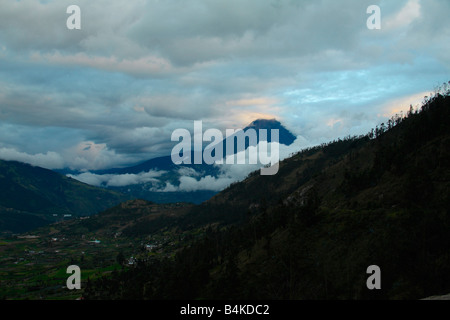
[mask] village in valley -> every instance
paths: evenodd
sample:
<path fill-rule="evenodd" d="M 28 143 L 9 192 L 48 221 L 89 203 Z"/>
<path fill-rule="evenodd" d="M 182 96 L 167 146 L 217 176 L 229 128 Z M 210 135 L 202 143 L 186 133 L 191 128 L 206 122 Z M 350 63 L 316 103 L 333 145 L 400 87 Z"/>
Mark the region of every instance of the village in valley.
<path fill-rule="evenodd" d="M 173 255 L 179 247 L 196 236 L 192 232 L 182 233 L 166 228 L 151 234 L 143 234 L 132 238 L 118 228 L 113 228 L 114 224 L 109 223 L 89 232 L 89 223 L 98 217 L 87 217 L 67 218 L 48 226 L 24 234 L 12 235 L 4 235 L 0 237 L 0 298 L 17 299 L 78 299 L 82 294 L 82 290 L 69 290 L 66 285 L 66 280 L 71 275 L 66 272 L 68 266 L 73 265 L 79 266 L 81 270 L 81 288 L 90 279 L 109 274 L 115 271 L 134 267 L 139 260 L 144 261 L 153 258 L 161 258 Z M 156 205 L 148 211 L 154 214 L 157 212 L 156 208 L 180 206 L 174 203 L 173 205 Z M 140 220 L 135 216 L 134 221 L 137 225 Z M 145 218 L 148 212 L 144 212 L 141 217 Z"/>

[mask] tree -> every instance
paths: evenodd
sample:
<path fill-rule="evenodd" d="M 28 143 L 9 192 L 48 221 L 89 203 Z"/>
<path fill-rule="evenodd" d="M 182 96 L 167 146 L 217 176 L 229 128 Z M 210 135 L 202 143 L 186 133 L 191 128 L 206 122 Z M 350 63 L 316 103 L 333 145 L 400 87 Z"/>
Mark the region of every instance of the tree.
<path fill-rule="evenodd" d="M 125 261 L 126 260 L 124 255 L 122 251 L 120 251 L 117 256 L 116 258 L 116 262 L 120 265 L 124 265 L 123 264 Z"/>

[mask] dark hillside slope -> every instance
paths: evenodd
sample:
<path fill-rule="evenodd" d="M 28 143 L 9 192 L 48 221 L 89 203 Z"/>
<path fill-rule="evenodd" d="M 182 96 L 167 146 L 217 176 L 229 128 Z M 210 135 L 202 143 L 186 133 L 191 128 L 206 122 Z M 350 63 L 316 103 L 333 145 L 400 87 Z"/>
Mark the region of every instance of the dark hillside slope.
<path fill-rule="evenodd" d="M 96 213 L 127 199 L 124 195 L 108 190 L 93 187 L 49 170 L 14 161 L 0 161 L 0 231 L 23 232 L 33 228 L 59 219 L 65 214 L 76 216 L 84 216 Z"/>

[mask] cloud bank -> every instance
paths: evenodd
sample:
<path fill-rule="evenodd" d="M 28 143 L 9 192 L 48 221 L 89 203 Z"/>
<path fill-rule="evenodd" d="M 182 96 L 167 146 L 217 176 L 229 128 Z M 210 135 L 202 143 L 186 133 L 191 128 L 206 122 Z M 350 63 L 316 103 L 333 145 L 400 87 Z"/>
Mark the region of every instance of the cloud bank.
<path fill-rule="evenodd" d="M 193 0 L 188 2 L 177 0 L 96 1 L 80 0 L 76 3 L 81 9 L 81 30 L 68 30 L 66 8 L 73 3 L 68 0 L 23 0 L 2 2 L 0 13 L 0 158 L 23 161 L 54 169 L 64 167 L 85 171 L 124 166 L 169 154 L 173 144 L 169 138 L 175 128 L 192 128 L 193 120 L 202 120 L 205 126 L 221 129 L 244 127 L 257 118 L 276 118 L 296 135 L 302 135 L 304 145 L 317 144 L 348 135 L 362 134 L 389 118 L 391 110 L 408 109 L 412 98 L 419 103 L 418 95 L 433 91 L 435 87 L 449 80 L 450 22 L 446 14 L 450 11 L 450 2 L 446 0 L 423 0 L 377 1 L 381 11 L 381 30 L 368 30 L 366 26 L 368 0 L 316 1 L 266 0 Z"/>
<path fill-rule="evenodd" d="M 218 176 L 206 175 L 192 167 L 185 167 L 181 165 L 177 170 L 178 176 L 176 183 L 172 183 L 162 177 L 167 171 L 152 170 L 147 172 L 142 172 L 138 174 L 97 174 L 89 172 L 85 172 L 77 175 L 69 174 L 70 177 L 91 185 L 103 187 L 121 187 L 138 184 L 147 184 L 148 191 L 159 192 L 187 192 L 203 190 L 215 191 L 219 191 L 224 189 L 234 182 L 242 181 L 252 172 L 258 170 L 262 167 L 261 163 L 255 164 L 250 164 L 249 157 L 252 152 L 257 153 L 258 147 L 250 147 L 245 151 L 239 152 L 244 154 L 245 164 L 212 164 L 220 169 Z M 299 135 L 296 140 L 289 146 L 278 144 L 280 161 L 290 156 L 301 148 L 305 146 L 305 139 Z M 275 147 L 275 143 L 269 143 L 268 151 Z"/>
<path fill-rule="evenodd" d="M 142 172 L 138 174 L 104 174 L 102 175 L 89 172 L 82 173 L 77 175 L 69 174 L 67 176 L 85 183 L 96 186 L 101 187 L 120 187 L 151 182 L 160 182 L 156 178 L 161 176 L 166 171 L 155 171 L 151 170 L 147 172 Z"/>

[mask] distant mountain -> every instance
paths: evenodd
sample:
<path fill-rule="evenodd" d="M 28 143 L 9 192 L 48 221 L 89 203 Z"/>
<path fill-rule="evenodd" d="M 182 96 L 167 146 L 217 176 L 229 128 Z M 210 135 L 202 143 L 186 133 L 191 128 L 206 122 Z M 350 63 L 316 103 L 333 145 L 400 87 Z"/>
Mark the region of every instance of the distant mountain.
<path fill-rule="evenodd" d="M 59 220 L 65 216 L 87 216 L 101 211 L 129 198 L 117 192 L 91 186 L 49 170 L 14 161 L 6 161 L 0 160 L 0 231 L 23 232 L 35 227 Z"/>
<path fill-rule="evenodd" d="M 258 134 L 258 142 L 259 140 L 259 130 L 264 129 L 268 130 L 268 142 L 272 141 L 270 133 L 270 130 L 275 129 L 279 130 L 279 143 L 285 145 L 291 145 L 295 141 L 296 137 L 279 122 L 275 119 L 257 119 L 243 129 L 244 132 L 250 129 L 255 129 Z"/>
<path fill-rule="evenodd" d="M 94 174 L 137 174 L 143 172 L 147 172 L 151 170 L 167 170 L 171 171 L 175 169 L 179 169 L 181 167 L 186 167 L 195 169 L 207 175 L 209 174 L 214 175 L 219 171 L 212 166 L 204 164 L 200 165 L 194 164 L 187 164 L 177 165 L 173 163 L 170 154 L 169 156 L 165 156 L 154 158 L 132 166 L 121 168 L 115 168 L 102 170 L 92 171 Z M 270 133 L 270 130 L 275 129 L 279 129 L 279 144 L 290 145 L 295 141 L 296 137 L 279 122 L 275 119 L 257 119 L 244 128 L 243 131 L 246 132 L 250 129 L 256 129 L 258 140 L 259 142 L 259 130 L 264 129 L 268 130 L 268 142 L 272 141 Z M 227 138 L 226 138 L 222 142 L 225 146 Z M 249 145 L 247 141 L 246 146 L 247 149 Z M 234 136 L 228 137 L 233 139 Z M 192 153 L 191 159 L 193 159 L 193 155 Z"/>
<path fill-rule="evenodd" d="M 223 143 L 223 149 L 222 151 L 224 156 L 230 151 L 227 148 L 227 142 L 231 143 L 234 147 L 233 154 L 247 150 L 249 146 L 256 147 L 259 142 L 264 141 L 270 142 L 274 142 L 272 134 L 272 130 L 278 130 L 278 143 L 289 146 L 295 141 L 296 137 L 289 131 L 278 121 L 275 119 L 257 119 L 251 123 L 242 130 L 245 138 L 243 147 L 240 149 L 238 143 L 240 134 L 236 133 L 226 138 L 219 143 Z M 249 132 L 249 130 L 254 130 L 256 134 L 256 138 L 253 142 L 250 138 L 252 136 Z M 266 130 L 266 137 L 264 138 L 260 136 L 260 130 Z"/>
<path fill-rule="evenodd" d="M 105 183 L 104 187 L 123 193 L 130 195 L 130 197 L 144 199 L 159 203 L 184 202 L 189 202 L 197 204 L 201 203 L 209 199 L 219 191 L 212 190 L 178 191 L 160 191 L 170 184 L 176 188 L 180 183 L 180 178 L 185 175 L 188 174 L 198 180 L 208 176 L 217 178 L 220 173 L 220 168 L 216 166 L 205 164 L 182 164 L 178 165 L 174 164 L 170 156 L 164 156 L 151 159 L 129 167 L 92 171 L 93 174 L 102 175 L 113 175 L 138 174 L 153 171 L 165 171 L 158 178 L 159 182 L 149 182 L 119 186 L 109 186 Z M 267 130 L 267 141 L 271 143 L 272 139 L 271 130 L 275 129 L 279 130 L 279 144 L 290 145 L 295 141 L 296 137 L 279 122 L 275 119 L 259 119 L 254 121 L 244 128 L 242 132 L 246 133 L 250 129 L 256 130 L 257 142 L 260 142 L 259 130 L 263 129 Z M 223 155 L 226 156 L 226 150 L 227 140 L 235 139 L 235 134 L 219 142 L 223 144 Z M 246 138 L 244 148 L 246 149 L 251 145 L 255 146 Z M 237 143 L 234 143 L 234 154 L 238 152 Z M 190 159 L 194 159 L 193 152 Z"/>

